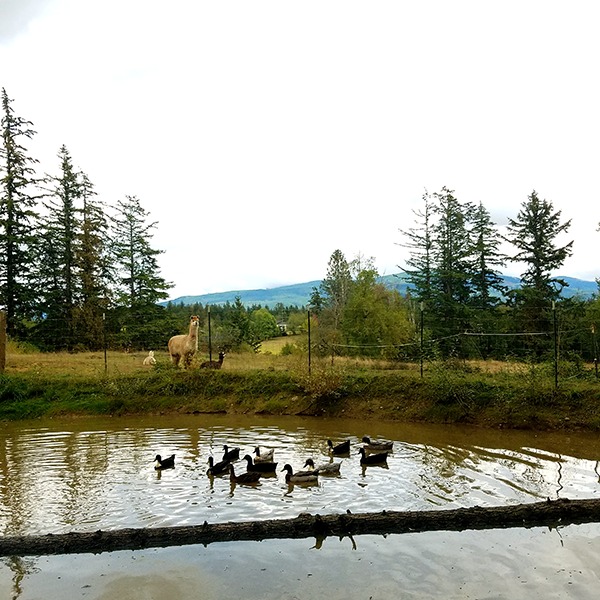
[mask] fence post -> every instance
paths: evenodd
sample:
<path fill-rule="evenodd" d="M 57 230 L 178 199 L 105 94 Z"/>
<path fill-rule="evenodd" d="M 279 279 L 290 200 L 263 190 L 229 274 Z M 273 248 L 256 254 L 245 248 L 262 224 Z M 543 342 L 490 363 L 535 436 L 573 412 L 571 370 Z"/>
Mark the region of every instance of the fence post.
<path fill-rule="evenodd" d="M 558 386 L 558 348 L 557 327 L 556 304 L 554 300 L 552 302 L 553 320 L 554 342 L 554 378 L 555 388 L 559 387 Z"/>
<path fill-rule="evenodd" d="M 308 334 L 308 371 L 309 377 L 311 374 L 311 315 L 310 310 L 307 311 L 308 325 L 308 330 L 307 328 Z"/>
<path fill-rule="evenodd" d="M 6 316 L 4 311 L 0 311 L 0 373 L 3 373 L 5 369 L 6 359 Z"/>
<path fill-rule="evenodd" d="M 208 335 L 209 357 L 209 361 L 212 361 L 212 341 L 211 320 L 211 310 L 210 305 L 207 306 L 208 328 Z"/>

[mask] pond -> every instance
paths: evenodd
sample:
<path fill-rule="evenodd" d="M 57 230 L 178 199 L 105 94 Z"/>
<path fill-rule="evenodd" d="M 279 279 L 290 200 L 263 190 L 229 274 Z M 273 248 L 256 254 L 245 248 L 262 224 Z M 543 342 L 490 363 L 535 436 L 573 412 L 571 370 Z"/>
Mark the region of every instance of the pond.
<path fill-rule="evenodd" d="M 600 493 L 599 474 L 600 440 L 597 435 L 582 433 L 542 433 L 480 430 L 468 427 L 416 425 L 351 420 L 215 415 L 67 419 L 4 424 L 0 433 L 0 535 L 38 534 L 211 523 L 297 517 L 301 513 L 370 512 L 384 510 L 423 510 L 478 506 L 498 506 L 558 498 L 597 498 Z M 0 598 L 51 600 L 77 597 L 93 599 L 162 598 L 365 598 L 596 598 L 599 578 L 600 525 L 590 524 L 548 530 L 544 528 L 425 533 L 336 539 L 270 540 L 68 556 L 16 557 L 0 559 Z M 251 455 L 256 445 L 274 449 L 278 472 L 255 486 L 232 485 L 227 478 L 206 476 L 208 456 L 221 460 L 224 443 Z M 297 471 L 310 456 L 318 463 L 330 461 L 326 442 L 351 439 L 351 455 L 333 459 L 342 463 L 339 477 L 320 477 L 317 485 L 287 485 L 281 469 L 288 462 Z M 386 466 L 361 467 L 357 453 L 363 435 L 395 441 Z M 155 471 L 153 461 L 156 454 L 176 456 L 174 469 Z M 243 459 L 235 464 L 236 472 L 246 471 Z"/>

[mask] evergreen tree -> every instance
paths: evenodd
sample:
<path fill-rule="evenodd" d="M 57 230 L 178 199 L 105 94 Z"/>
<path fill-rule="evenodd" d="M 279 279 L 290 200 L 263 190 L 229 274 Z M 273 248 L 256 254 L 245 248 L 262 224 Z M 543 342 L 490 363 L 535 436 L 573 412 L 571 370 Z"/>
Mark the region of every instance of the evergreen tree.
<path fill-rule="evenodd" d="M 418 301 L 430 302 L 434 295 L 433 286 L 433 255 L 434 245 L 432 228 L 433 224 L 431 197 L 426 191 L 423 196 L 424 209 L 413 211 L 417 218 L 415 227 L 399 231 L 409 240 L 401 245 L 410 250 L 410 255 L 406 262 L 406 267 L 399 266 L 407 275 L 407 282 Z"/>
<path fill-rule="evenodd" d="M 434 201 L 433 212 L 438 219 L 432 228 L 434 241 L 433 250 L 434 265 L 433 278 L 433 286 L 436 291 L 436 303 L 438 308 L 450 308 L 457 303 L 467 303 L 470 294 L 469 281 L 471 273 L 472 256 L 473 252 L 469 231 L 469 224 L 473 211 L 473 206 L 469 204 L 462 204 L 455 198 L 453 191 L 443 186 L 441 192 L 433 194 Z"/>
<path fill-rule="evenodd" d="M 159 274 L 157 258 L 163 251 L 154 249 L 151 245 L 152 231 L 156 226 L 156 222 L 147 223 L 149 213 L 143 209 L 137 196 L 126 196 L 125 200 L 118 202 L 116 208 L 117 213 L 112 220 L 111 242 L 112 255 L 117 273 L 117 303 L 132 309 L 151 305 L 168 297 L 166 291 L 173 286 L 164 280 Z"/>
<path fill-rule="evenodd" d="M 0 304 L 6 312 L 7 332 L 10 336 L 17 336 L 22 330 L 22 322 L 32 316 L 35 302 L 35 288 L 30 284 L 35 257 L 35 246 L 36 240 L 34 224 L 37 215 L 35 209 L 37 198 L 33 191 L 33 187 L 36 182 L 34 165 L 38 162 L 29 156 L 23 143 L 33 137 L 32 123 L 15 115 L 5 88 L 1 90 L 2 118 L 0 124 L 2 131 L 2 144 L 0 148 Z"/>
<path fill-rule="evenodd" d="M 554 300 L 558 298 L 563 287 L 568 286 L 567 282 L 560 278 L 552 276 L 552 272 L 562 266 L 566 258 L 572 254 L 573 240 L 563 246 L 557 246 L 556 239 L 559 235 L 567 232 L 570 227 L 571 220 L 561 223 L 561 211 L 554 212 L 552 203 L 538 198 L 537 193 L 533 191 L 521 208 L 516 219 L 509 219 L 507 240 L 516 247 L 517 253 L 510 259 L 514 262 L 525 263 L 527 267 L 521 278 L 523 290 L 532 294 L 538 302 Z"/>
<path fill-rule="evenodd" d="M 567 232 L 570 226 L 571 220 L 561 223 L 561 211 L 554 212 L 552 203 L 538 198 L 537 194 L 534 190 L 523 204 L 515 220 L 509 219 L 507 240 L 516 247 L 517 253 L 510 260 L 525 263 L 527 269 L 521 276 L 521 288 L 510 294 L 515 303 L 514 322 L 520 331 L 529 331 L 539 333 L 552 331 L 551 303 L 559 298 L 562 288 L 568 285 L 563 279 L 551 276 L 552 271 L 559 268 L 572 252 L 572 241 L 563 246 L 557 246 L 556 239 L 559 235 Z M 539 359 L 551 351 L 546 339 L 537 336 L 528 340 L 528 349 Z"/>
<path fill-rule="evenodd" d="M 36 334 L 43 344 L 55 349 L 62 348 L 72 350 L 76 342 L 76 335 L 74 317 L 76 304 L 78 300 L 78 276 L 76 260 L 76 241 L 80 226 L 77 204 L 82 194 L 82 185 L 78 174 L 74 169 L 71 156 L 64 144 L 59 150 L 60 172 L 59 176 L 47 176 L 46 183 L 50 185 L 46 207 L 47 213 L 42 222 L 43 233 L 39 252 L 37 284 L 41 295 L 41 302 L 38 308 L 40 323 Z"/>
<path fill-rule="evenodd" d="M 113 279 L 109 253 L 108 230 L 108 219 L 102 205 L 96 201 L 94 187 L 86 175 L 81 173 L 81 194 L 82 204 L 80 221 L 81 225 L 77 238 L 75 259 L 78 271 L 80 296 L 75 317 L 76 321 L 77 336 L 79 343 L 90 349 L 101 348 L 103 341 L 103 317 L 110 303 L 111 295 L 110 285 Z"/>
<path fill-rule="evenodd" d="M 347 300 L 352 282 L 352 277 L 349 265 L 342 251 L 337 248 L 331 255 L 326 276 L 321 283 L 320 287 L 326 300 L 326 305 L 331 311 L 333 318 L 333 325 L 336 330 L 341 320 L 341 316 Z"/>
<path fill-rule="evenodd" d="M 497 268 L 505 265 L 507 257 L 500 252 L 501 237 L 485 208 L 481 202 L 475 209 L 473 213 L 471 233 L 473 257 L 472 277 L 470 282 L 471 286 L 471 303 L 478 308 L 488 310 L 498 305 L 501 300 L 501 296 L 506 293 L 506 288 L 503 284 L 503 279 Z"/>

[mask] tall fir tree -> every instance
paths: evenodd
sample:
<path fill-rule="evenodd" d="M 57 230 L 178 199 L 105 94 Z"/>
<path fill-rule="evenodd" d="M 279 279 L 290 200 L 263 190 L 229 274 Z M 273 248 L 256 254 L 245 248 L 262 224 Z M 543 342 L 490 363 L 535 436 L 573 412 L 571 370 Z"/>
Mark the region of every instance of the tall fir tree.
<path fill-rule="evenodd" d="M 540 200 L 535 190 L 522 205 L 516 219 L 509 219 L 507 240 L 514 245 L 518 252 L 510 259 L 514 262 L 524 263 L 527 267 L 521 276 L 521 287 L 511 294 L 515 307 L 513 322 L 518 326 L 519 330 L 540 333 L 551 332 L 553 327 L 552 303 L 558 299 L 563 288 L 568 285 L 563 279 L 553 276 L 552 272 L 561 267 L 567 257 L 571 255 L 573 240 L 562 246 L 557 244 L 557 237 L 568 232 L 571 221 L 561 222 L 561 211 L 554 211 L 551 201 Z M 537 358 L 543 358 L 549 351 L 549 347 L 545 340 L 538 336 L 527 340 L 527 349 Z"/>
<path fill-rule="evenodd" d="M 506 264 L 507 257 L 500 250 L 502 239 L 486 208 L 481 203 L 473 210 L 471 233 L 473 257 L 471 284 L 471 304 L 477 308 L 485 310 L 489 310 L 496 306 L 500 303 L 502 295 L 506 293 L 506 287 L 503 283 L 503 279 L 498 269 Z"/>
<path fill-rule="evenodd" d="M 46 177 L 47 192 L 46 214 L 42 221 L 42 241 L 39 252 L 38 265 L 38 285 L 41 292 L 41 302 L 38 308 L 40 322 L 36 334 L 42 344 L 52 348 L 72 350 L 78 342 L 76 338 L 75 315 L 75 308 L 79 298 L 78 266 L 76 260 L 76 247 L 80 226 L 78 204 L 82 195 L 82 184 L 80 176 L 73 166 L 72 157 L 64 144 L 58 151 L 59 164 L 59 175 Z"/>
<path fill-rule="evenodd" d="M 35 303 L 35 286 L 30 285 L 35 257 L 35 246 L 37 238 L 34 225 L 37 217 L 36 206 L 38 198 L 36 189 L 37 179 L 35 173 L 35 165 L 37 161 L 29 156 L 24 144 L 35 135 L 31 122 L 16 115 L 11 105 L 13 101 L 8 96 L 6 91 L 3 87 L 1 93 L 2 117 L 0 125 L 2 129 L 2 144 L 0 148 L 0 306 L 6 311 L 7 333 L 13 337 L 24 333 L 24 321 L 32 317 Z"/>
<path fill-rule="evenodd" d="M 97 200 L 93 185 L 85 173 L 81 173 L 81 191 L 80 228 L 77 235 L 75 257 L 79 281 L 79 300 L 75 315 L 77 337 L 80 344 L 89 349 L 97 349 L 102 346 L 104 339 L 103 333 L 104 315 L 111 302 L 111 285 L 113 277 L 109 252 L 109 229 L 108 218 L 102 204 Z"/>
<path fill-rule="evenodd" d="M 165 343 L 173 326 L 172 322 L 165 319 L 164 308 L 158 305 L 159 301 L 167 298 L 167 292 L 172 286 L 161 277 L 157 258 L 163 251 L 153 248 L 151 243 L 156 222 L 148 222 L 149 213 L 143 208 L 139 199 L 135 196 L 128 196 L 118 201 L 111 222 L 110 234 L 111 240 L 111 257 L 113 262 L 115 279 L 114 294 L 115 307 L 110 316 L 110 328 L 116 336 L 117 343 L 126 349 L 154 347 Z"/>
<path fill-rule="evenodd" d="M 434 295 L 433 286 L 433 253 L 434 247 L 432 225 L 433 227 L 432 204 L 430 193 L 425 192 L 422 198 L 424 208 L 413 211 L 416 217 L 415 226 L 399 232 L 408 240 L 398 245 L 409 249 L 410 254 L 405 267 L 399 266 L 406 274 L 408 285 L 418 301 L 427 303 L 431 301 Z"/>
<path fill-rule="evenodd" d="M 343 310 L 346 304 L 352 283 L 352 278 L 350 266 L 341 250 L 336 249 L 332 254 L 329 260 L 326 276 L 322 281 L 320 287 L 324 297 L 327 306 L 331 311 L 333 318 L 333 326 L 336 330 L 340 323 Z"/>
<path fill-rule="evenodd" d="M 133 310 L 137 308 L 152 305 L 168 297 L 167 290 L 173 286 L 161 277 L 157 257 L 164 251 L 155 249 L 151 246 L 152 231 L 156 226 L 156 222 L 148 222 L 149 213 L 143 208 L 139 199 L 135 196 L 128 196 L 123 200 L 118 200 L 116 207 L 116 215 L 112 217 L 111 239 L 112 255 L 116 269 L 117 295 L 117 303 Z"/>
<path fill-rule="evenodd" d="M 553 276 L 552 272 L 561 267 L 566 259 L 572 254 L 573 240 L 562 246 L 557 245 L 557 236 L 567 232 L 571 224 L 571 219 L 561 223 L 561 211 L 555 211 L 550 201 L 540 199 L 534 190 L 522 205 L 516 219 L 509 219 L 507 240 L 518 250 L 510 260 L 527 265 L 521 276 L 522 286 L 525 292 L 532 292 L 537 301 L 550 301 L 558 298 L 563 287 L 569 286 L 566 280 Z"/>

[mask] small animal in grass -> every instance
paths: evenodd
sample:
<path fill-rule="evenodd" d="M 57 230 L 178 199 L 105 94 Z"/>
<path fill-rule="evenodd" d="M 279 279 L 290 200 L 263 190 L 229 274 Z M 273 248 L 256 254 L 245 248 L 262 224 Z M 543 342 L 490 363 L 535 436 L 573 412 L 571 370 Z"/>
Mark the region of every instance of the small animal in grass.
<path fill-rule="evenodd" d="M 144 366 L 151 366 L 156 364 L 156 360 L 154 356 L 154 351 L 150 350 L 147 356 L 144 358 L 143 363 Z"/>
<path fill-rule="evenodd" d="M 359 454 L 361 454 L 360 465 L 368 465 L 383 464 L 387 462 L 388 454 L 387 452 L 378 453 L 374 454 L 368 454 L 362 446 L 359 450 Z"/>
<path fill-rule="evenodd" d="M 229 473 L 229 461 L 225 460 L 220 461 L 216 463 L 211 455 L 208 459 L 209 468 L 207 470 L 207 476 L 216 476 L 225 474 Z"/>
<path fill-rule="evenodd" d="M 157 470 L 172 468 L 174 468 L 175 464 L 175 454 L 172 455 L 163 459 L 162 459 L 160 454 L 157 454 L 155 458 L 155 464 L 154 468 Z"/>
<path fill-rule="evenodd" d="M 276 462 L 255 462 L 253 463 L 251 455 L 245 455 L 242 459 L 247 461 L 247 471 L 253 471 L 261 473 L 275 473 L 277 464 Z"/>
<path fill-rule="evenodd" d="M 201 363 L 199 368 L 208 369 L 221 369 L 225 355 L 223 351 L 219 352 L 219 357 L 217 361 L 211 360 L 205 361 Z"/>
<path fill-rule="evenodd" d="M 303 467 L 309 467 L 312 471 L 314 473 L 318 475 L 340 475 L 341 462 L 333 462 L 321 464 L 315 467 L 315 464 L 312 458 L 308 458 L 305 463 Z"/>
<path fill-rule="evenodd" d="M 336 445 L 335 446 L 330 439 L 326 441 L 331 453 L 335 455 L 349 454 L 350 450 L 350 441 L 349 439 Z"/>
<path fill-rule="evenodd" d="M 230 479 L 231 483 L 244 484 L 254 484 L 258 482 L 261 476 L 260 472 L 250 471 L 236 475 L 235 472 L 234 467 L 231 463 L 229 466 Z"/>
<path fill-rule="evenodd" d="M 364 449 L 369 452 L 388 452 L 393 450 L 393 441 L 377 440 L 372 440 L 367 436 L 363 436 L 362 439 Z"/>
<path fill-rule="evenodd" d="M 240 456 L 240 448 L 233 448 L 229 449 L 228 445 L 223 445 L 224 454 L 222 460 L 231 462 L 234 461 L 239 460 Z"/>
<path fill-rule="evenodd" d="M 294 483 L 314 483 L 318 482 L 318 474 L 313 471 L 301 471 L 294 473 L 291 464 L 287 464 L 283 467 L 282 471 L 286 471 L 285 479 L 287 484 Z"/>
<path fill-rule="evenodd" d="M 255 460 L 254 458 L 255 463 L 262 462 L 272 462 L 274 457 L 274 449 L 270 449 L 266 450 L 266 449 L 261 450 L 259 446 L 255 446 L 254 452 L 256 455 Z"/>

